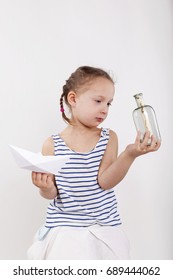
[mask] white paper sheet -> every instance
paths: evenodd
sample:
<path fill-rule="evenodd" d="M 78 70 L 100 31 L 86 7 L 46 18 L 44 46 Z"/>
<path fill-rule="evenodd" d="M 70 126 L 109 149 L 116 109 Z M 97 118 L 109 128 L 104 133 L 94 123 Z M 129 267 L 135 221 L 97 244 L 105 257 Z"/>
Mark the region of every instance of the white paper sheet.
<path fill-rule="evenodd" d="M 34 153 L 24 149 L 10 145 L 9 146 L 11 151 L 17 164 L 21 168 L 27 169 L 31 171 L 46 173 L 51 173 L 56 175 L 66 163 L 70 158 L 69 156 L 44 156 L 40 153 Z"/>

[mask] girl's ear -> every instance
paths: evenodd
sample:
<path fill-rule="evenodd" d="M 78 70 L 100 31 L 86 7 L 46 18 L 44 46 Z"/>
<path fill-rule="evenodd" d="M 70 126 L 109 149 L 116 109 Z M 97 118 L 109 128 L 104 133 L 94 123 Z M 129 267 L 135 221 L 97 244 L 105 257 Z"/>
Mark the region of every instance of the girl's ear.
<path fill-rule="evenodd" d="M 67 98 L 68 102 L 68 104 L 72 107 L 74 107 L 76 103 L 76 93 L 72 91 L 71 90 L 68 94 Z"/>

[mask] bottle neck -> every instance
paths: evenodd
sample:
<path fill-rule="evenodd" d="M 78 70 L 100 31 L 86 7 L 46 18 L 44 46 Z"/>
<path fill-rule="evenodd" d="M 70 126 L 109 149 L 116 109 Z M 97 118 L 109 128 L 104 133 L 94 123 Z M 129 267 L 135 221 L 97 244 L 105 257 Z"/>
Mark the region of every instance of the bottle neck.
<path fill-rule="evenodd" d="M 142 107 L 145 106 L 143 99 L 143 94 L 141 93 L 134 95 L 134 97 L 138 107 Z"/>

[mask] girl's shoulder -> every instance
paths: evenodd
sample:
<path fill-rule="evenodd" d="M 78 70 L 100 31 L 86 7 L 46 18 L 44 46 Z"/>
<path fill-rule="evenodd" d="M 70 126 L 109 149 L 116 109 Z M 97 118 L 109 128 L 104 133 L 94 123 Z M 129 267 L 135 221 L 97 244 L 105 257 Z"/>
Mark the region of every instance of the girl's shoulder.
<path fill-rule="evenodd" d="M 111 129 L 109 129 L 110 136 L 115 137 L 117 137 L 117 135 L 115 131 Z"/>
<path fill-rule="evenodd" d="M 54 142 L 52 137 L 50 137 L 46 139 L 43 144 L 42 149 L 42 154 L 45 155 L 54 155 Z"/>
<path fill-rule="evenodd" d="M 103 128 L 102 131 L 103 135 L 104 133 L 108 135 L 109 133 L 109 142 L 114 142 L 114 143 L 118 141 L 118 138 L 116 132 L 108 128 Z"/>
<path fill-rule="evenodd" d="M 118 144 L 118 137 L 115 131 L 111 130 L 109 130 L 109 135 L 110 135 L 108 144 L 111 149 L 115 149 L 116 148 L 117 150 Z"/>
<path fill-rule="evenodd" d="M 108 140 L 109 138 L 108 142 L 106 152 L 110 151 L 108 152 L 112 153 L 112 151 L 116 151 L 117 154 L 118 146 L 118 137 L 115 131 L 112 130 L 108 128 L 102 128 L 102 136 L 108 136 Z"/>
<path fill-rule="evenodd" d="M 100 175 L 105 170 L 116 160 L 118 153 L 118 140 L 117 135 L 113 130 L 109 129 L 109 141 L 108 141 L 105 153 L 103 157 L 99 171 Z"/>

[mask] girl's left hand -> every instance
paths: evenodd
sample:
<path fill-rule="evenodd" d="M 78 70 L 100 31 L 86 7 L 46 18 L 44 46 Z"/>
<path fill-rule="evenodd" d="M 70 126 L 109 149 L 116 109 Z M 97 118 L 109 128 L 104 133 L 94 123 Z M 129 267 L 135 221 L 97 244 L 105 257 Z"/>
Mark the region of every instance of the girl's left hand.
<path fill-rule="evenodd" d="M 139 132 L 138 131 L 137 136 L 134 144 L 131 144 L 127 146 L 126 151 L 131 156 L 135 158 L 141 155 L 147 154 L 147 153 L 156 151 L 160 148 L 161 144 L 161 141 L 156 141 L 155 137 L 152 135 L 151 137 L 149 132 L 148 130 L 145 134 L 145 135 L 142 142 L 141 141 L 141 133 Z M 148 144 L 149 143 L 151 144 Z"/>

